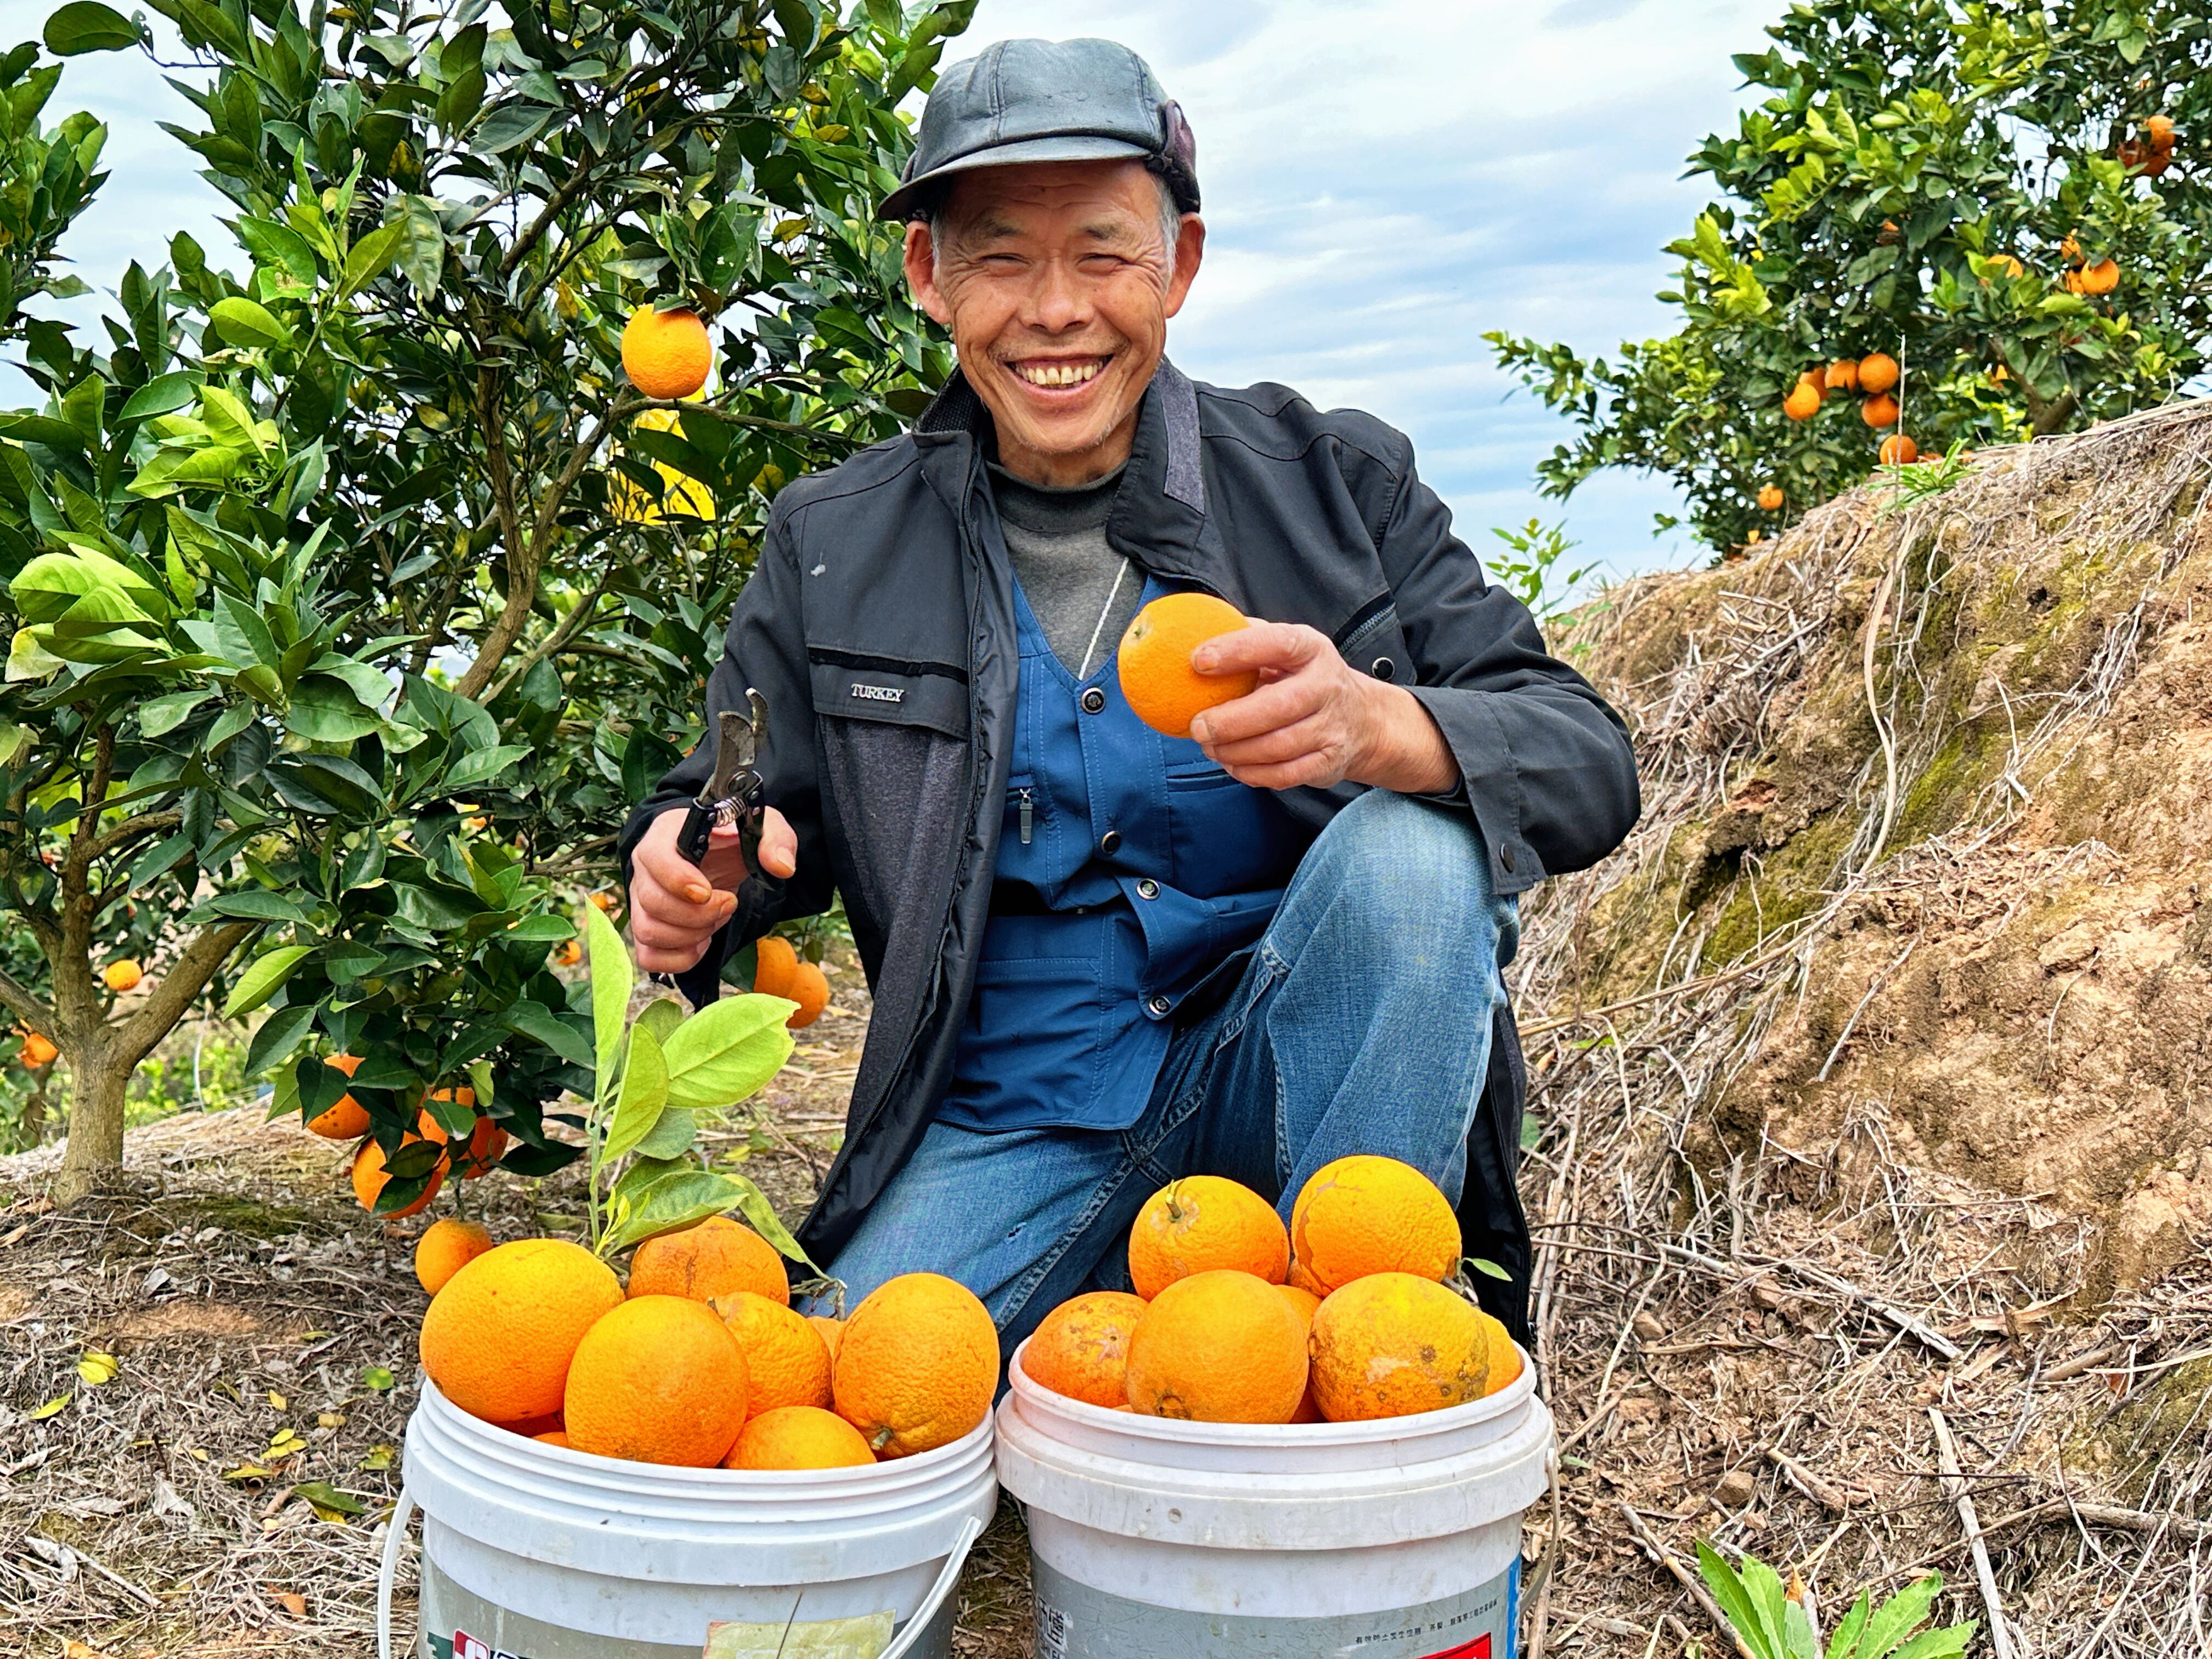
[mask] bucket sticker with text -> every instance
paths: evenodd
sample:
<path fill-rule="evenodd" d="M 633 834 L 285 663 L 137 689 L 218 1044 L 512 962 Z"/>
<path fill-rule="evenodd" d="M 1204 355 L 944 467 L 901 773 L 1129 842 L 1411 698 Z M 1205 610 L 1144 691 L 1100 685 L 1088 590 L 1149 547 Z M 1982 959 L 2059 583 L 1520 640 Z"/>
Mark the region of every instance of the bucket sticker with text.
<path fill-rule="evenodd" d="M 891 1644 L 895 1625 L 894 1613 L 887 1610 L 866 1615 L 837 1620 L 763 1623 L 716 1622 L 708 1626 L 702 1659 L 877 1659 Z"/>
<path fill-rule="evenodd" d="M 432 1633 L 427 1639 L 434 1659 L 527 1659 L 527 1656 L 495 1647 L 460 1630 L 456 1630 L 450 1639 Z"/>

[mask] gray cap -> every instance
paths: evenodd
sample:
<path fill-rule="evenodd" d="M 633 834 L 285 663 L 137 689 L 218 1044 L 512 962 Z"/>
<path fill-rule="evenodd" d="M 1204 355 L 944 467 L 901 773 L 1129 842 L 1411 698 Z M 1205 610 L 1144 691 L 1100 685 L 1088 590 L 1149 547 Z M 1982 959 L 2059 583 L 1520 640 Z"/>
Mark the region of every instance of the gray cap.
<path fill-rule="evenodd" d="M 1134 158 L 1167 180 L 1182 210 L 1194 213 L 1200 206 L 1194 138 L 1177 104 L 1168 99 L 1147 64 L 1134 52 L 1113 41 L 1083 39 L 1062 42 L 1028 40 L 1002 41 L 943 70 L 925 106 L 917 140 L 899 187 L 884 200 L 877 217 L 898 222 L 927 210 L 951 176 L 970 169 L 1023 163 Z"/>

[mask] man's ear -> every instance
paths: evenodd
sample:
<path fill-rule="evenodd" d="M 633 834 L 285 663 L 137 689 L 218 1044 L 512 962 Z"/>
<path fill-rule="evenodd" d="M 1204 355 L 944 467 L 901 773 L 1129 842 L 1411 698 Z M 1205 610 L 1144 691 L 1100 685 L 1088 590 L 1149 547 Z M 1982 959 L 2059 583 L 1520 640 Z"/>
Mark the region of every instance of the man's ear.
<path fill-rule="evenodd" d="M 939 325 L 950 327 L 951 309 L 936 279 L 934 240 L 927 222 L 917 220 L 908 224 L 903 249 L 903 266 L 908 287 L 916 304 Z"/>
<path fill-rule="evenodd" d="M 1178 226 L 1174 270 L 1166 297 L 1164 313 L 1169 319 L 1176 315 L 1182 307 L 1201 264 L 1206 239 L 1206 228 L 1200 216 L 1193 213 L 1182 216 Z"/>

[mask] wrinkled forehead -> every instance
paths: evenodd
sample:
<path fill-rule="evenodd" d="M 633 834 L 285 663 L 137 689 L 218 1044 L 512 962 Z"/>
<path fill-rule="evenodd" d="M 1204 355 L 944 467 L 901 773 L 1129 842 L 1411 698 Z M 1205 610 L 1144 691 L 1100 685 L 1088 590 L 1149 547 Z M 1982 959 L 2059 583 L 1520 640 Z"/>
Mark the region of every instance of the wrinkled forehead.
<path fill-rule="evenodd" d="M 975 169 L 955 180 L 939 210 L 939 221 L 952 227 L 963 241 L 1000 240 L 1041 235 L 1078 235 L 1103 241 L 1152 238 L 1159 216 L 1160 185 L 1140 162 L 1128 159 L 1090 161 L 1041 163 Z"/>

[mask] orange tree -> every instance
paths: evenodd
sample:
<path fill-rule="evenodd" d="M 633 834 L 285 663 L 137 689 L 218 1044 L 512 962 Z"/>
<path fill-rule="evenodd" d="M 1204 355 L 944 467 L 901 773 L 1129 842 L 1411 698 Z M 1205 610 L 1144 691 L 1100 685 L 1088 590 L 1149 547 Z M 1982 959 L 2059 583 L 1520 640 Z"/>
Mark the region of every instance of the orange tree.
<path fill-rule="evenodd" d="M 275 1080 L 278 1111 L 311 1118 L 350 1091 L 387 1156 L 380 1210 L 404 1208 L 442 1176 L 437 1144 L 403 1140 L 427 1109 L 457 1138 L 489 1116 L 514 1137 L 507 1167 L 541 1174 L 575 1155 L 542 1121 L 565 1089 L 587 1088 L 592 1052 L 584 992 L 547 960 L 570 937 L 574 886 L 601 880 L 626 803 L 693 738 L 696 695 L 774 492 L 785 478 L 891 432 L 949 372 L 949 357 L 902 297 L 896 235 L 867 217 L 911 145 L 895 104 L 932 69 L 970 5 L 838 7 L 815 0 L 529 1 L 427 12 L 391 1 L 154 0 L 193 55 L 199 120 L 173 130 L 231 202 L 240 265 L 177 236 L 165 270 L 127 273 L 105 342 L 9 313 L 46 404 L 0 417 L 0 561 L 14 647 L 0 703 L 0 919 L 39 941 L 39 970 L 0 977 L 0 1002 L 60 1047 L 72 1088 L 63 1192 L 80 1191 L 116 1159 L 129 1069 L 204 994 L 259 1020 L 247 1066 Z M 695 403 L 647 399 L 621 373 L 620 330 L 636 307 L 687 305 L 717 323 L 717 381 Z M 72 0 L 46 29 L 57 54 L 127 47 L 139 30 L 99 0 Z M 97 969 L 125 950 L 148 963 L 146 989 L 117 1000 Z M 50 280 L 51 239 L 15 289 Z M 356 1056 L 349 1082 L 324 1060 Z"/>
<path fill-rule="evenodd" d="M 1902 425 L 1923 449 L 2016 441 L 2161 402 L 2204 368 L 2212 322 L 2212 17 L 2183 0 L 2071 0 L 2032 8 L 1921 0 L 1802 0 L 1768 31 L 1773 46 L 1734 61 L 1765 97 L 1741 114 L 1735 133 L 1708 137 L 1689 159 L 1723 193 L 1668 251 L 1683 260 L 1678 289 L 1659 296 L 1682 316 L 1673 335 L 1622 345 L 1615 360 L 1583 357 L 1569 346 L 1492 333 L 1498 360 L 1580 429 L 1537 468 L 1543 492 L 1564 497 L 1599 467 L 1638 467 L 1677 482 L 1699 536 L 1723 549 L 1868 475 L 1886 428 L 1870 430 L 1857 400 L 1832 392 L 1800 422 L 1782 404 L 1805 372 L 1879 351 L 1903 363 Z M 1782 506 L 1761 509 L 1759 490 L 1780 489 Z"/>

